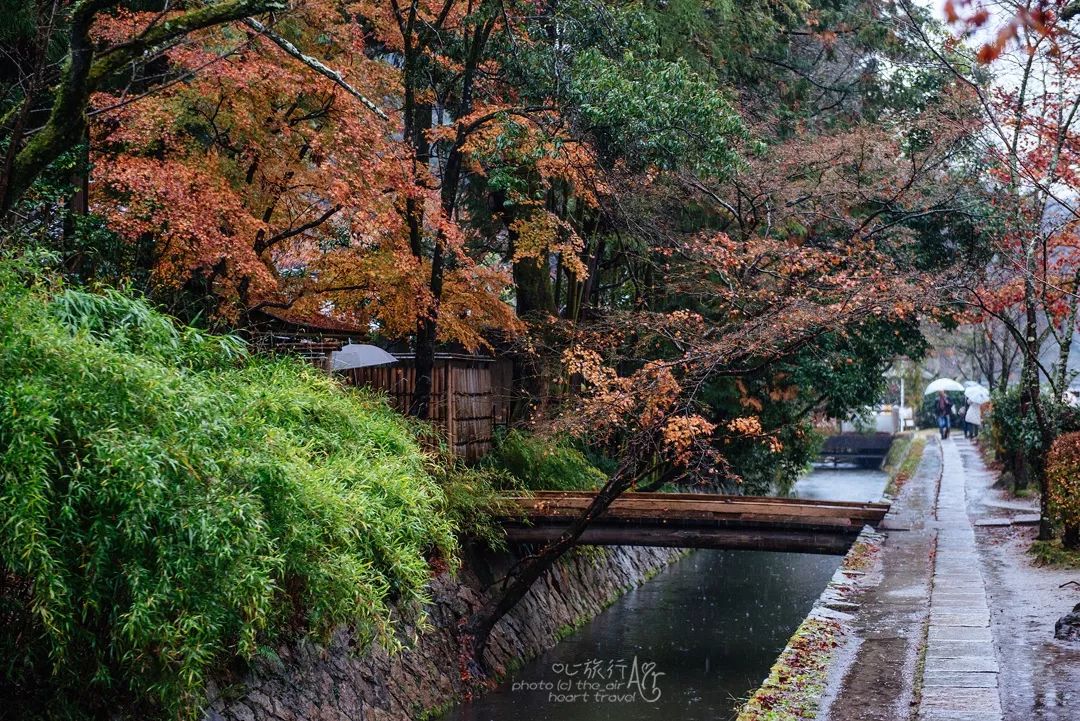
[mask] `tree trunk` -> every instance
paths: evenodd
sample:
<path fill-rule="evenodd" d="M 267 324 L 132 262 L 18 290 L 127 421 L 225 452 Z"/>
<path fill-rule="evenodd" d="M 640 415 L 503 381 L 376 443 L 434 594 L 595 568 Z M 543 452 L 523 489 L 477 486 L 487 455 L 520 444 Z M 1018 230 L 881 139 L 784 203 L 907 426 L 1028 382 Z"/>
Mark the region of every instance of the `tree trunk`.
<path fill-rule="evenodd" d="M 1077 272 L 1074 276 L 1068 303 L 1068 309 L 1065 323 L 1059 343 L 1059 355 L 1058 360 L 1056 390 L 1059 394 L 1063 394 L 1067 388 L 1068 378 L 1068 362 L 1075 333 L 1075 327 L 1080 309 L 1078 302 L 1077 292 L 1080 291 L 1080 272 Z"/>
<path fill-rule="evenodd" d="M 67 202 L 62 227 L 62 246 L 66 255 L 62 260 L 63 266 L 67 272 L 78 277 L 83 277 L 88 271 L 92 276 L 97 270 L 92 267 L 88 269 L 84 266 L 86 255 L 83 248 L 76 247 L 79 219 L 89 214 L 89 191 L 88 174 L 90 170 L 89 153 L 89 138 L 87 137 L 80 150 L 77 168 L 70 178 L 72 193 Z"/>
<path fill-rule="evenodd" d="M 483 669 L 483 657 L 491 632 L 498 621 L 526 595 L 535 581 L 551 568 L 575 543 L 592 521 L 602 514 L 618 496 L 631 487 L 636 478 L 639 462 L 632 451 L 628 460 L 624 461 L 603 487 L 597 493 L 589 507 L 556 539 L 546 544 L 536 553 L 526 558 L 508 574 L 502 582 L 499 593 L 490 597 L 472 616 L 465 627 L 465 638 L 466 648 L 475 662 Z"/>
<path fill-rule="evenodd" d="M 411 35 L 406 34 L 403 52 L 403 137 L 413 148 L 412 167 L 415 182 L 427 172 L 431 150 L 426 133 L 430 128 L 432 109 L 430 105 L 416 101 L 422 80 L 420 68 L 421 49 Z M 437 331 L 436 297 L 417 315 L 414 354 L 414 383 L 408 413 L 425 421 L 430 418 L 430 399 L 434 361 L 435 335 Z M 424 238 L 424 212 L 423 201 L 411 195 L 405 201 L 404 214 L 409 233 L 410 251 L 420 261 L 425 257 Z"/>
<path fill-rule="evenodd" d="M 80 143 L 86 129 L 86 109 L 90 95 L 111 76 L 141 58 L 148 49 L 158 45 L 164 45 L 191 32 L 273 10 L 285 10 L 288 6 L 281 0 L 231 0 L 189 10 L 144 32 L 136 39 L 113 46 L 95 56 L 95 49 L 90 37 L 90 30 L 98 13 L 118 4 L 118 0 L 84 0 L 73 4 L 68 41 L 68 53 L 53 98 L 53 102 L 48 121 L 11 159 L 0 182 L 0 217 L 4 216 L 26 192 L 45 169 L 60 156 Z"/>
<path fill-rule="evenodd" d="M 418 321 L 416 337 L 415 358 L 414 366 L 415 378 L 409 414 L 422 420 L 430 420 L 430 402 L 433 383 L 433 374 L 435 357 L 435 337 L 437 326 L 434 319 L 423 318 Z"/>
<path fill-rule="evenodd" d="M 1041 402 L 1038 361 L 1040 348 L 1038 321 L 1038 301 L 1034 280 L 1037 276 L 1036 237 L 1033 233 L 1025 242 L 1024 312 L 1025 316 L 1023 365 L 1021 370 L 1020 409 L 1022 415 L 1034 417 L 1040 437 L 1039 447 L 1028 451 L 1025 458 L 1028 480 L 1038 482 L 1040 491 L 1040 511 L 1039 540 L 1049 540 L 1052 536 L 1052 527 L 1048 514 L 1049 495 L 1044 471 L 1046 454 L 1052 439 L 1052 433 Z"/>
<path fill-rule="evenodd" d="M 555 301 L 550 278 L 550 271 L 543 258 L 525 257 L 513 263 L 513 276 L 516 300 L 516 312 L 519 317 L 542 314 L 555 315 Z"/>
<path fill-rule="evenodd" d="M 1003 356 L 998 387 L 1001 391 L 1005 391 L 1007 389 L 1013 366 L 1015 359 L 1015 355 L 1011 361 L 1007 362 Z"/>
<path fill-rule="evenodd" d="M 1063 547 L 1075 550 L 1080 549 L 1080 524 L 1066 525 L 1063 531 L 1062 542 Z"/>
<path fill-rule="evenodd" d="M 556 315 L 556 299 L 552 285 L 549 264 L 549 256 L 545 252 L 538 257 L 523 257 L 513 262 L 512 271 L 516 302 L 516 313 L 518 317 L 525 318 L 532 315 Z M 508 250 L 511 260 L 516 253 L 518 234 L 513 228 L 514 219 L 512 212 L 506 211 L 503 215 L 503 221 L 508 233 Z M 496 200 L 501 206 L 502 193 L 496 195 Z"/>
<path fill-rule="evenodd" d="M 429 288 L 431 298 L 427 313 L 417 321 L 415 368 L 416 375 L 410 414 L 425 420 L 430 417 L 430 398 L 439 313 L 443 290 L 444 274 L 448 260 L 445 233 L 440 229 L 436 234 L 432 252 Z M 488 18 L 474 29 L 469 52 L 462 75 L 461 89 L 454 115 L 458 119 L 468 116 L 472 109 L 475 76 L 483 57 L 483 52 L 495 24 L 494 18 Z M 463 168 L 463 148 L 468 137 L 465 129 L 460 127 L 448 153 L 441 180 L 440 206 L 444 223 L 454 218 Z M 430 147 L 427 142 L 426 132 L 431 126 L 432 106 L 417 104 L 411 136 L 416 152 L 417 165 L 427 166 L 430 158 Z M 418 55 L 412 63 L 411 72 L 405 72 L 408 94 L 415 98 L 415 91 L 421 81 Z M 415 244 L 413 253 L 420 244 Z"/>
<path fill-rule="evenodd" d="M 0 182 L 3 191 L 0 197 L 0 215 L 5 215 L 30 187 L 36 178 L 59 156 L 79 143 L 84 136 L 86 128 L 85 110 L 91 90 L 88 80 L 95 51 L 88 34 L 98 11 L 114 3 L 97 0 L 81 4 L 72 17 L 69 38 L 69 53 L 61 74 L 60 83 L 55 93 L 53 107 L 46 125 L 23 147 L 5 162 L 5 173 Z M 27 98 L 27 108 L 34 99 Z"/>
<path fill-rule="evenodd" d="M 588 275 L 585 280 L 582 292 L 582 307 L 578 311 L 584 311 L 586 316 L 588 315 L 587 309 L 599 306 L 600 266 L 606 249 L 605 237 L 601 236 L 597 238 L 595 252 L 588 255 Z"/>

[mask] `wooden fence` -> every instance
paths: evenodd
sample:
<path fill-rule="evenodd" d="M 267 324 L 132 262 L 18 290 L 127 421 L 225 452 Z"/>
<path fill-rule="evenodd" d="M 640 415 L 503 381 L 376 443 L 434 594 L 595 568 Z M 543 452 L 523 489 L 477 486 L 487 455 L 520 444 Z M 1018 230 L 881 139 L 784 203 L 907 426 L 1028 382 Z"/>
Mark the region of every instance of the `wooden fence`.
<path fill-rule="evenodd" d="M 442 429 L 452 451 L 470 462 L 492 451 L 495 427 L 510 424 L 514 362 L 508 358 L 444 352 L 436 354 L 430 405 L 430 420 Z M 275 319 L 269 328 L 253 336 L 254 345 L 264 351 L 299 356 L 321 368 L 328 369 L 331 354 L 362 332 L 312 330 Z M 413 355 L 393 353 L 399 361 L 389 365 L 352 369 L 341 372 L 342 379 L 354 385 L 374 388 L 386 394 L 393 407 L 406 414 L 410 406 L 415 385 L 415 366 Z"/>
<path fill-rule="evenodd" d="M 449 445 L 453 452 L 468 461 L 475 460 L 492 451 L 495 427 L 509 423 L 510 406 L 509 393 L 512 364 L 509 360 L 478 356 L 438 354 L 433 371 L 429 418 L 444 430 Z M 412 400 L 416 377 L 414 358 L 400 354 L 398 364 L 352 369 L 343 373 L 353 385 L 371 387 L 385 392 L 393 406 L 403 413 L 407 412 Z"/>

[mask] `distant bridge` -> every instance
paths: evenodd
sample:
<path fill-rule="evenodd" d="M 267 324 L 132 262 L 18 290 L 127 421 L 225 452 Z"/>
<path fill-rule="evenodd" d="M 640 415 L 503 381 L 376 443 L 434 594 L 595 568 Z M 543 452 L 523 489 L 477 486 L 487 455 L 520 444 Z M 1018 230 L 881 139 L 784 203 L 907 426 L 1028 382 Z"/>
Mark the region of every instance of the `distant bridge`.
<path fill-rule="evenodd" d="M 861 433 L 847 432 L 831 436 L 825 439 L 819 455 L 819 462 L 831 462 L 835 465 L 839 463 L 853 463 L 862 468 L 871 469 L 880 468 L 888 454 L 895 437 L 888 433 Z"/>
<path fill-rule="evenodd" d="M 862 503 L 766 497 L 628 492 L 620 495 L 599 518 L 592 522 L 578 541 L 582 545 L 631 545 L 843 554 L 865 525 L 877 526 L 890 508 L 886 503 Z M 549 492 L 507 496 L 507 506 L 498 518 L 510 542 L 538 543 L 556 539 L 593 500 L 594 492 Z"/>

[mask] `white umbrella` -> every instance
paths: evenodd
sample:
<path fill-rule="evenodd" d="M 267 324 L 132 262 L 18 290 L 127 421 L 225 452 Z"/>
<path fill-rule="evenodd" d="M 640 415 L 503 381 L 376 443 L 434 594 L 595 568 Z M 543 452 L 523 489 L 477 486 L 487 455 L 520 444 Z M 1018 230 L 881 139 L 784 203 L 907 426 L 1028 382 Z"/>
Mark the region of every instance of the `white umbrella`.
<path fill-rule="evenodd" d="M 976 384 L 965 389 L 965 396 L 970 403 L 981 404 L 989 402 L 990 398 L 990 394 L 989 390 L 982 386 Z"/>
<path fill-rule="evenodd" d="M 331 354 L 331 370 L 345 370 L 355 368 L 383 365 L 397 362 L 397 358 L 384 350 L 374 345 L 350 343 L 342 347 L 341 351 L 336 351 Z"/>
<path fill-rule="evenodd" d="M 942 391 L 950 392 L 955 391 L 964 391 L 964 386 L 952 379 L 946 378 L 939 378 L 928 385 L 924 391 L 924 395 L 930 395 Z"/>

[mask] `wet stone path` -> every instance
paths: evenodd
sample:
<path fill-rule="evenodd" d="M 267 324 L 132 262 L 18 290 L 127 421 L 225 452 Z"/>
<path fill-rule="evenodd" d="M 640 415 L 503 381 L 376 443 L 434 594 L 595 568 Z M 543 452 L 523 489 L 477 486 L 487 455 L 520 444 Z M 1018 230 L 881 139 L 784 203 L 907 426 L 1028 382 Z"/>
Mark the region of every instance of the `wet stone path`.
<path fill-rule="evenodd" d="M 965 476 L 958 441 L 948 440 L 942 443 L 942 473 L 938 492 L 936 517 L 937 541 L 933 577 L 922 696 L 918 714 L 919 721 L 1002 721 L 1002 712 L 998 687 L 999 670 L 993 646 L 986 592 L 976 547 L 974 530 L 966 509 Z"/>

